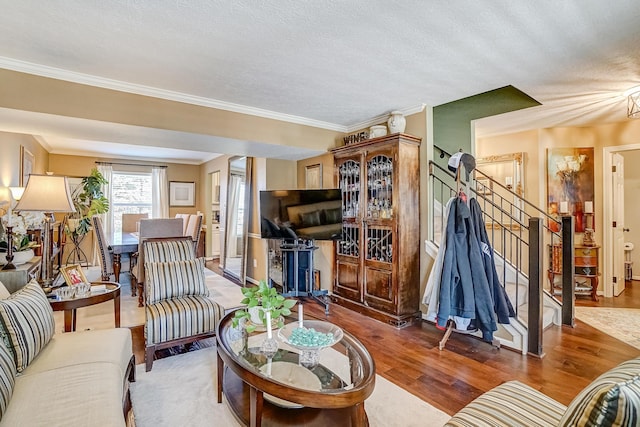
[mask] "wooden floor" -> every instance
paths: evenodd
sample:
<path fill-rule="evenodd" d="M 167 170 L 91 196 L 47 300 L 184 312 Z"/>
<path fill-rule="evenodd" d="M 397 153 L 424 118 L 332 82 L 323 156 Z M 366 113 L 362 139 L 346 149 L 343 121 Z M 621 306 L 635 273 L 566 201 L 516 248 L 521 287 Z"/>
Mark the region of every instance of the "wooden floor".
<path fill-rule="evenodd" d="M 437 346 L 444 333 L 427 322 L 420 322 L 402 329 L 398 329 L 333 304 L 327 319 L 353 334 L 366 346 L 374 358 L 377 373 L 445 412 L 453 414 L 480 394 L 508 380 L 517 379 L 539 390 L 566 405 L 574 398 L 577 393 L 598 375 L 625 360 L 640 356 L 640 351 L 577 320 L 575 328 L 553 326 L 545 331 L 543 348 L 545 355 L 542 359 L 523 355 L 505 348 L 498 349 L 476 338 L 454 333 L 442 352 Z M 620 298 L 601 298 L 597 304 L 585 299 L 578 299 L 578 305 L 617 307 L 640 307 L 640 282 L 630 285 Z M 144 341 L 142 327 L 132 328 L 137 363 L 142 363 L 144 355 Z M 324 318 L 324 309 L 319 305 L 309 301 L 305 306 L 305 313 L 320 318 Z"/>

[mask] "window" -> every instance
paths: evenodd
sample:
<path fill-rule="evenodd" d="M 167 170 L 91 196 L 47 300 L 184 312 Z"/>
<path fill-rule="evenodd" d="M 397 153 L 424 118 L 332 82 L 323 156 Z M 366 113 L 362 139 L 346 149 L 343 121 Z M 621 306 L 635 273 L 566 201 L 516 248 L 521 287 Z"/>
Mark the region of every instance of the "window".
<path fill-rule="evenodd" d="M 150 218 L 152 211 L 152 177 L 150 173 L 115 172 L 112 173 L 111 184 L 112 198 L 110 205 L 110 211 L 113 216 L 114 232 L 121 232 L 122 228 L 122 213 L 148 213 Z"/>

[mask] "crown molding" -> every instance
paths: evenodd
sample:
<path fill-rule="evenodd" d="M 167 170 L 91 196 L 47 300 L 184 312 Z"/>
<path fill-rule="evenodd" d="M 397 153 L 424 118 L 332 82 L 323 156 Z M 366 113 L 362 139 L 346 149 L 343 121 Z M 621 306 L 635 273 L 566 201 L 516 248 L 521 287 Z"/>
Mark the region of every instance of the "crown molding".
<path fill-rule="evenodd" d="M 382 123 L 386 123 L 389 117 L 389 112 L 361 122 L 355 124 L 348 127 L 346 133 L 350 133 L 375 125 Z M 404 116 L 415 114 L 423 111 L 427 104 L 422 103 L 414 106 L 402 109 L 392 110 L 402 112 Z"/>
<path fill-rule="evenodd" d="M 100 77 L 27 62 L 5 57 L 0 57 L 0 68 L 51 78 L 87 85 L 174 101 L 260 117 L 346 133 L 348 128 L 342 125 L 261 109 L 178 92 L 167 90 Z"/>

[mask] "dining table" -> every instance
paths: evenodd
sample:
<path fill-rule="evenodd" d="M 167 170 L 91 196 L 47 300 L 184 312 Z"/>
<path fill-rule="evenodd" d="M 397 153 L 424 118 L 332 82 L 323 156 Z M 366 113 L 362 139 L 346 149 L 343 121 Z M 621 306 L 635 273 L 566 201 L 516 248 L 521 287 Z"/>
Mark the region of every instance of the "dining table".
<path fill-rule="evenodd" d="M 113 268 L 116 282 L 119 282 L 119 277 L 121 269 L 121 254 L 132 254 L 138 252 L 139 238 L 139 234 L 136 232 L 127 232 L 117 231 L 112 234 L 109 242 L 109 247 L 112 253 Z"/>

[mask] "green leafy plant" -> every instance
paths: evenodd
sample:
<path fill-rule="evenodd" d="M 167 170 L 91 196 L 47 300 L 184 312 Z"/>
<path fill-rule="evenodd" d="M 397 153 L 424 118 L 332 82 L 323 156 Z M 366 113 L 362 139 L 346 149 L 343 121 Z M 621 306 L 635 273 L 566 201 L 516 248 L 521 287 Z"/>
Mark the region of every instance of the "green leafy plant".
<path fill-rule="evenodd" d="M 91 224 L 91 217 L 97 214 L 106 213 L 109 209 L 109 202 L 102 190 L 102 185 L 109 183 L 96 168 L 92 168 L 90 175 L 82 178 L 82 185 L 77 188 L 72 194 L 72 198 L 76 212 L 70 216 L 69 223 L 65 229 L 66 233 L 73 237 L 82 236 L 89 232 Z"/>
<path fill-rule="evenodd" d="M 251 316 L 249 309 L 256 307 L 262 307 L 258 312 L 261 323 L 266 326 L 266 318 L 265 311 L 270 311 L 272 319 L 277 320 L 277 328 L 284 327 L 284 322 L 281 316 L 291 315 L 291 308 L 296 304 L 296 300 L 291 299 L 287 299 L 280 295 L 275 288 L 269 286 L 266 281 L 261 280 L 258 286 L 242 288 L 242 292 L 244 297 L 241 302 L 248 307 L 245 309 L 240 309 L 235 312 L 232 324 L 237 327 L 241 319 L 249 320 Z M 256 325 L 249 323 L 246 328 L 249 333 L 256 329 Z"/>

